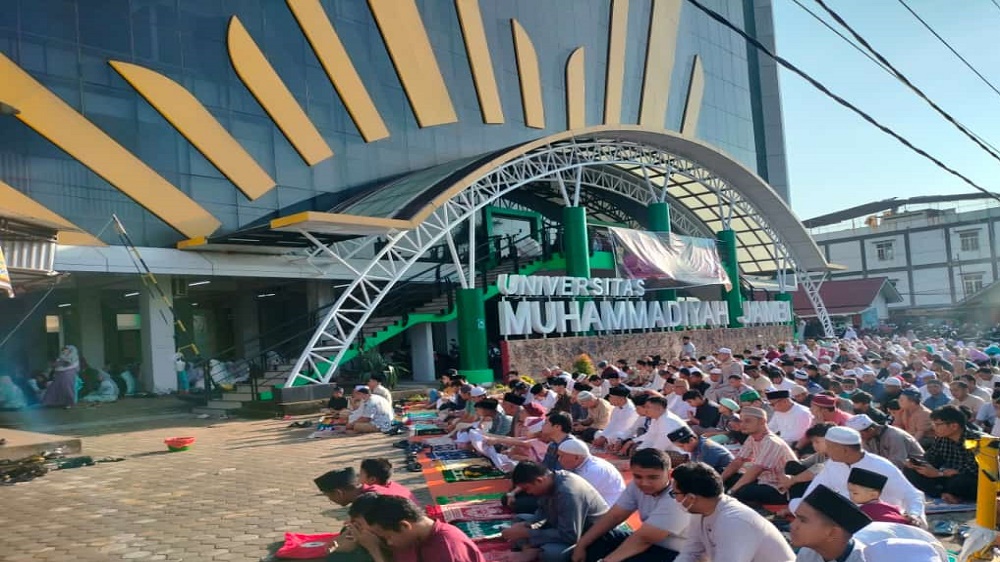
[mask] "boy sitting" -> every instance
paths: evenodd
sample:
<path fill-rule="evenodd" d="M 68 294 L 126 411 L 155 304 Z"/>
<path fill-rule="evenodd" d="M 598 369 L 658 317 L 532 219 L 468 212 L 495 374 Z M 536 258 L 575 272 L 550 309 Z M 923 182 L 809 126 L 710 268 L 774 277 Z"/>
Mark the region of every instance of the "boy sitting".
<path fill-rule="evenodd" d="M 851 500 L 873 521 L 911 525 L 910 520 L 901 513 L 898 507 L 879 500 L 888 478 L 881 474 L 861 468 L 852 468 L 848 477 L 848 488 Z"/>

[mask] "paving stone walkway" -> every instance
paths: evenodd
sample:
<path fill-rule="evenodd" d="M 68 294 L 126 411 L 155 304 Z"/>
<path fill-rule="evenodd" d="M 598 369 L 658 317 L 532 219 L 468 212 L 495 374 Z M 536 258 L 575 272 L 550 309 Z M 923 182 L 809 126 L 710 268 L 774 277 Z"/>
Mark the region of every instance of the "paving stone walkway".
<path fill-rule="evenodd" d="M 328 469 L 358 464 L 361 458 L 387 455 L 398 466 L 403 465 L 403 452 L 390 446 L 394 439 L 382 436 L 364 436 L 322 440 L 305 439 L 311 430 L 286 428 L 290 421 L 200 420 L 182 412 L 163 413 L 166 403 L 154 400 L 147 417 L 131 412 L 107 410 L 102 423 L 93 413 L 61 414 L 62 434 L 84 436 L 84 454 L 95 456 L 125 456 L 125 461 L 50 473 L 34 481 L 0 488 L 0 560 L 170 560 L 175 561 L 258 560 L 273 551 L 285 532 L 335 532 L 346 513 L 317 493 L 311 479 Z M 170 436 L 192 435 L 198 440 L 190 451 L 168 454 L 162 440 Z M 418 492 L 418 498 L 429 502 L 421 475 L 401 472 L 396 479 Z M 83 429 L 72 431 L 74 414 Z M 117 424 L 112 412 L 125 422 Z"/>

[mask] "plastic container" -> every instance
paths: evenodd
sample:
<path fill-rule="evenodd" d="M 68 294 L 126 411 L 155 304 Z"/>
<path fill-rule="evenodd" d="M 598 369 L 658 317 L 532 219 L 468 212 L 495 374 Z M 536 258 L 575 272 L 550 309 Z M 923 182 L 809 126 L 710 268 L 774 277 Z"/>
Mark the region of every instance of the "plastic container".
<path fill-rule="evenodd" d="M 169 451 L 174 452 L 187 451 L 195 442 L 195 437 L 173 437 L 165 440 L 164 441 Z"/>

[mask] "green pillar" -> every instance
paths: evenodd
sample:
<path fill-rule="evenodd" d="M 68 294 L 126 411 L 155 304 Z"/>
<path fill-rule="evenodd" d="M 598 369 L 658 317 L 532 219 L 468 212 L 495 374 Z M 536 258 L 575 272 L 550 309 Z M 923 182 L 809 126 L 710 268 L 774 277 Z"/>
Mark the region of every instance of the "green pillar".
<path fill-rule="evenodd" d="M 722 299 L 727 302 L 730 321 L 729 327 L 734 328 L 743 327 L 738 318 L 742 316 L 742 295 L 740 290 L 738 257 L 737 256 L 737 242 L 735 230 L 726 229 L 719 232 L 717 236 L 719 254 L 732 285 L 732 290 L 727 291 L 722 287 Z"/>
<path fill-rule="evenodd" d="M 791 320 L 787 323 L 794 326 L 795 322 L 794 313 L 794 309 L 792 305 L 793 298 L 791 294 L 787 292 L 781 292 L 776 294 L 774 298 L 775 301 L 783 301 L 789 303 L 789 309 L 792 313 Z"/>
<path fill-rule="evenodd" d="M 489 368 L 488 359 L 488 347 L 486 326 L 485 302 L 483 292 L 480 288 L 457 289 L 456 296 L 457 317 L 459 334 L 459 370 L 473 384 L 489 383 L 493 381 L 493 371 Z"/>
<path fill-rule="evenodd" d="M 669 205 L 665 202 L 652 203 L 648 207 L 648 218 L 649 230 L 653 232 L 671 232 Z M 670 289 L 656 291 L 656 299 L 662 302 L 677 300 L 676 290 Z"/>
<path fill-rule="evenodd" d="M 586 209 L 582 207 L 564 207 L 562 211 L 563 233 L 563 248 L 566 261 L 566 276 L 575 277 L 590 278 L 591 274 L 590 263 L 589 241 L 587 227 Z"/>

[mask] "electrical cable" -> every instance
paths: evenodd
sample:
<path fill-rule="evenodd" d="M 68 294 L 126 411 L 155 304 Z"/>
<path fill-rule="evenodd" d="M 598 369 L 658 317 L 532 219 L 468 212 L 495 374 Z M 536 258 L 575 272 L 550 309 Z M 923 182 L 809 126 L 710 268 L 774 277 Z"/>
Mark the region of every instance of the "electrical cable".
<path fill-rule="evenodd" d="M 985 84 L 1000 97 L 1000 90 L 984 76 L 964 57 L 959 53 L 919 15 L 909 6 L 905 0 L 898 0 L 901 5 L 908 11 L 933 35 L 959 59 L 970 70 Z M 797 2 L 799 0 L 792 0 Z"/>
<path fill-rule="evenodd" d="M 882 124 L 870 115 L 842 97 L 832 92 L 829 88 L 782 57 L 774 53 L 756 39 L 740 29 L 722 15 L 706 7 L 697 0 L 686 0 L 692 5 L 714 20 L 741 36 L 752 46 L 785 68 L 803 79 L 839 104 L 853 112 L 869 123 L 919 155 L 930 161 L 943 170 L 956 177 L 975 189 L 988 195 L 1000 202 L 1000 196 L 991 192 L 919 147 L 887 126 Z"/>
<path fill-rule="evenodd" d="M 885 71 L 891 75 L 892 71 L 890 70 L 873 56 L 862 48 L 825 20 L 807 7 L 799 0 L 790 0 L 796 5 L 832 32 L 839 36 L 844 41 Z"/>
<path fill-rule="evenodd" d="M 943 109 L 926 95 L 922 90 L 915 85 L 900 71 L 896 68 L 862 36 L 841 17 L 836 11 L 831 8 L 822 0 L 813 0 L 822 8 L 838 23 L 842 26 L 863 46 L 867 49 L 880 61 L 891 70 L 899 80 L 928 104 L 933 109 L 983 150 L 1000 162 L 1000 154 L 997 149 L 984 143 L 980 138 Z"/>

